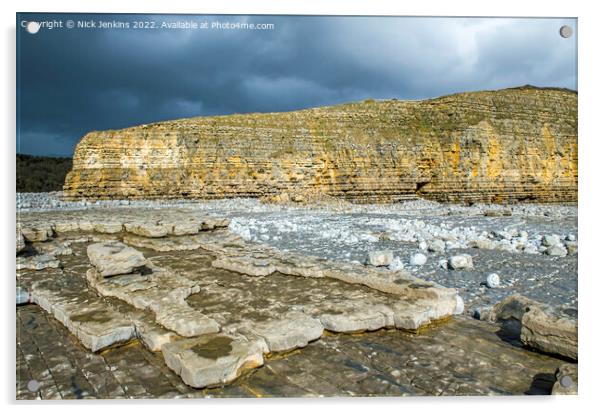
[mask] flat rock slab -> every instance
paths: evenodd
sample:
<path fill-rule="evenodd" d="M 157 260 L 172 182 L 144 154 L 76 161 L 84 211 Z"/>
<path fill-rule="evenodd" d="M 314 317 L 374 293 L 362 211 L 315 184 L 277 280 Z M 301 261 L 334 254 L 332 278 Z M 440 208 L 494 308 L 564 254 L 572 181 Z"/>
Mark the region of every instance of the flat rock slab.
<path fill-rule="evenodd" d="M 155 238 L 165 237 L 169 232 L 169 227 L 165 225 L 158 223 L 146 223 L 144 222 L 140 223 L 126 223 L 125 226 L 126 231 L 138 235 L 146 237 Z"/>
<path fill-rule="evenodd" d="M 97 275 L 97 270 L 91 268 L 86 275 L 91 286 L 103 296 L 117 298 L 141 310 L 149 310 L 154 314 L 156 323 L 185 337 L 218 332 L 220 328 L 219 324 L 199 311 L 190 307 L 185 300 L 189 296 L 200 291 L 199 287 L 193 282 L 170 271 L 151 265 L 149 269 L 150 274 L 125 274 L 103 279 Z"/>
<path fill-rule="evenodd" d="M 196 338 L 180 340 L 163 346 L 162 352 L 167 366 L 179 375 L 187 385 L 197 388 L 201 388 L 220 385 L 231 382 L 247 369 L 255 368 L 263 365 L 263 353 L 267 352 L 267 346 L 263 340 L 249 340 L 242 336 L 236 336 L 221 334 L 209 334 Z"/>
<path fill-rule="evenodd" d="M 31 290 L 31 300 L 51 314 L 71 331 L 80 340 L 83 345 L 92 351 L 97 351 L 117 343 L 123 343 L 135 337 L 135 327 L 132 322 L 106 304 L 97 296 L 89 291 L 84 280 L 58 272 L 57 276 L 33 283 Z"/>
<path fill-rule="evenodd" d="M 142 267 L 146 264 L 146 260 L 141 252 L 120 242 L 115 241 L 88 245 L 87 254 L 91 263 L 97 270 L 100 276 L 105 277 L 121 274 L 126 274 L 131 273 L 134 269 Z"/>
<path fill-rule="evenodd" d="M 286 253 L 265 245 L 241 242 L 233 243 L 233 239 L 221 238 L 223 235 L 212 237 L 208 234 L 203 234 L 203 238 L 198 239 L 202 247 L 216 254 L 217 258 L 211 263 L 214 267 L 228 270 L 251 276 L 267 276 L 277 272 L 288 275 L 317 278 L 329 277 L 351 284 L 360 284 L 382 292 L 396 295 L 407 301 L 424 300 L 442 301 L 451 303 L 458 303 L 456 289 L 445 288 L 435 283 L 422 280 L 412 275 L 406 270 L 391 271 L 387 269 L 376 268 L 353 263 L 328 260 L 320 258 L 291 253 Z M 440 316 L 448 316 L 456 313 L 456 305 L 454 304 L 449 312 Z"/>
<path fill-rule="evenodd" d="M 164 345 L 173 341 L 180 337 L 175 333 L 162 327 L 152 320 L 147 319 L 140 317 L 133 320 L 136 330 L 137 335 L 143 343 L 149 350 L 154 352 L 161 351 Z"/>
<path fill-rule="evenodd" d="M 130 234 L 125 234 L 123 237 L 123 242 L 137 248 L 146 248 L 155 251 L 163 252 L 174 251 L 187 251 L 200 249 L 202 245 L 194 236 L 183 236 L 159 238 L 160 239 L 151 238 Z"/>
<path fill-rule="evenodd" d="M 138 217 L 130 210 L 120 218 L 105 216 L 94 219 L 95 212 L 71 225 L 57 213 L 50 222 L 61 240 L 61 230 L 97 232 L 91 238 L 102 241 L 87 247 L 87 254 L 94 268 L 90 269 L 79 257 L 85 245 L 74 246 L 74 254 L 66 262 L 73 274 L 85 274 L 89 287 L 106 299 L 118 299 L 142 312 L 144 316 L 130 314 L 121 320 L 131 330 L 129 336 L 139 337 L 148 349 L 162 352 L 167 365 L 192 387 L 215 386 L 232 381 L 244 370 L 262 365 L 264 353 L 283 352 L 306 346 L 323 335 L 324 329 L 336 332 L 357 332 L 391 328 L 413 330 L 457 312 L 457 291 L 418 279 L 404 270 L 395 271 L 284 252 L 262 244 L 250 243 L 222 228 L 228 221 L 197 219 L 194 215 L 178 212 L 171 218 L 168 212 L 149 212 L 149 216 Z M 92 310 L 77 315 L 91 329 L 91 321 L 101 321 Z M 143 253 L 125 244 L 146 248 Z M 60 319 L 70 330 L 72 322 Z M 87 347 L 100 348 L 105 342 Z M 273 295 L 264 296 L 266 290 Z"/>
<path fill-rule="evenodd" d="M 47 240 L 53 237 L 54 232 L 51 224 L 45 223 L 38 223 L 33 226 L 29 226 L 21 225 L 21 234 L 27 241 L 32 242 L 42 242 Z M 16 236 L 19 236 L 18 232 Z"/>
<path fill-rule="evenodd" d="M 70 211 L 44 212 L 32 214 L 20 214 L 17 235 L 17 241 L 22 235 L 26 241 L 33 242 L 45 241 L 52 238 L 55 234 L 77 231 L 94 232 L 106 234 L 117 234 L 125 231 L 129 233 L 146 237 L 159 238 L 171 235 L 192 235 L 202 231 L 228 227 L 229 223 L 228 219 L 212 217 L 201 211 L 193 211 L 182 209 L 157 209 L 153 208 L 133 210 L 124 208 L 81 211 L 75 210 Z"/>
<path fill-rule="evenodd" d="M 507 343 L 497 333 L 499 326 L 459 316 L 435 329 L 428 329 L 417 335 L 397 330 L 383 330 L 367 334 L 333 334 L 311 343 L 303 350 L 264 359 L 264 367 L 245 374 L 230 385 L 213 388 L 198 389 L 185 385 L 177 375 L 166 366 L 162 356 L 150 354 L 139 342 L 108 349 L 100 354 L 92 354 L 62 325 L 36 305 L 17 306 L 17 356 L 16 375 L 17 399 L 53 398 L 74 399 L 79 397 L 104 399 L 121 397 L 132 398 L 281 397 L 321 397 L 435 395 L 499 395 L 550 394 L 559 378 L 558 369 L 564 362 L 544 354 L 530 351 Z M 37 394 L 28 390 L 27 383 L 33 379 L 39 380 L 43 386 Z M 572 383 L 576 387 L 577 377 L 570 375 Z"/>
<path fill-rule="evenodd" d="M 60 262 L 55 256 L 48 254 L 41 254 L 25 257 L 17 256 L 16 263 L 16 270 L 28 269 L 35 270 L 39 271 L 48 268 L 57 268 L 60 266 Z"/>
<path fill-rule="evenodd" d="M 264 339 L 270 352 L 278 352 L 291 350 L 304 347 L 310 342 L 319 338 L 323 335 L 324 327 L 320 321 L 308 315 L 298 312 L 291 312 L 278 319 L 254 324 L 251 330 L 256 334 Z"/>

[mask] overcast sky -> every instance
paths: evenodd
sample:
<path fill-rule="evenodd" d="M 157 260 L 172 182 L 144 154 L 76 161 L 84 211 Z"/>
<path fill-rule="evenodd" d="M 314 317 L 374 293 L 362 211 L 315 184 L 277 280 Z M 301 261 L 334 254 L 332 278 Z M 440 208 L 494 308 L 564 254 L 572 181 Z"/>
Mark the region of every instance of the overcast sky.
<path fill-rule="evenodd" d="M 17 94 L 17 151 L 21 153 L 71 156 L 76 143 L 87 131 L 119 128 L 167 119 L 206 115 L 291 110 L 375 98 L 422 99 L 463 91 L 504 88 L 527 84 L 577 89 L 576 33 L 567 40 L 559 35 L 559 27 L 569 25 L 576 31 L 576 19 L 408 18 L 267 16 L 56 15 L 21 14 L 17 16 Z M 151 21 L 159 23 L 176 21 L 274 23 L 274 30 L 182 29 L 131 29 L 133 21 Z M 130 22 L 130 29 L 66 29 L 66 21 L 87 19 Z M 41 28 L 37 34 L 29 34 L 21 26 L 21 21 L 44 21 L 54 19 L 63 21 L 63 28 Z"/>

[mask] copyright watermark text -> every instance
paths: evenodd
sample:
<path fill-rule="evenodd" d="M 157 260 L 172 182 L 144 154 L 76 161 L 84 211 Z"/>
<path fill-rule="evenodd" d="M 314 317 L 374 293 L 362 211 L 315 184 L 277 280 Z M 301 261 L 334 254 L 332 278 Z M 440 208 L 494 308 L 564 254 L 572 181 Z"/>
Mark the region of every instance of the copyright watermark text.
<path fill-rule="evenodd" d="M 230 21 L 202 19 L 176 20 L 156 20 L 152 19 L 130 20 L 118 20 L 88 19 L 74 20 L 70 19 L 60 20 L 55 19 L 46 21 L 21 21 L 21 27 L 31 34 L 38 33 L 41 29 L 50 30 L 64 29 L 67 30 L 75 29 L 86 30 L 105 30 L 109 29 L 122 30 L 222 30 L 226 31 L 247 30 L 261 30 L 266 31 L 275 30 L 275 24 L 266 22 L 258 23 L 252 22 Z"/>

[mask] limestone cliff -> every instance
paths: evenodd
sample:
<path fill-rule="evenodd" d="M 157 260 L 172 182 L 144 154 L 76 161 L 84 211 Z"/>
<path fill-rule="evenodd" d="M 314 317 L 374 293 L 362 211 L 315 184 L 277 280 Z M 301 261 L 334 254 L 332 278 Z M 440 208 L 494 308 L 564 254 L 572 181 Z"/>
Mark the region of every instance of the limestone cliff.
<path fill-rule="evenodd" d="M 420 196 L 441 201 L 475 201 L 496 202 L 515 201 L 568 202 L 577 201 L 577 92 L 548 88 L 521 87 L 506 90 L 463 93 L 422 101 L 368 101 L 290 112 L 201 117 L 162 122 L 124 129 L 88 133 L 76 146 L 72 170 L 66 178 L 64 189 L 67 198 L 139 198 L 178 197 L 199 198 L 256 197 L 290 191 L 315 191 L 357 202 L 388 202 Z"/>

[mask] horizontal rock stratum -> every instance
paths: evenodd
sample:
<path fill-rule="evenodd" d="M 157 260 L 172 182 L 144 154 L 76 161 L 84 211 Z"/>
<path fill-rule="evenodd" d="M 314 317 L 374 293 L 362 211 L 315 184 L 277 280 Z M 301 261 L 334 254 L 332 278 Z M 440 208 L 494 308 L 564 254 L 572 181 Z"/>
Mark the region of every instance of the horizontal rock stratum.
<path fill-rule="evenodd" d="M 64 196 L 71 199 L 146 198 L 200 198 L 257 197 L 296 192 L 321 193 L 357 202 L 393 202 L 418 196 L 439 201 L 462 201 L 504 202 L 508 201 L 577 202 L 577 93 L 569 90 L 525 86 L 511 89 L 463 93 L 423 101 L 375 100 L 290 112 L 200 117 L 162 122 L 123 129 L 88 133 L 76 146 L 72 171 L 65 177 Z"/>

